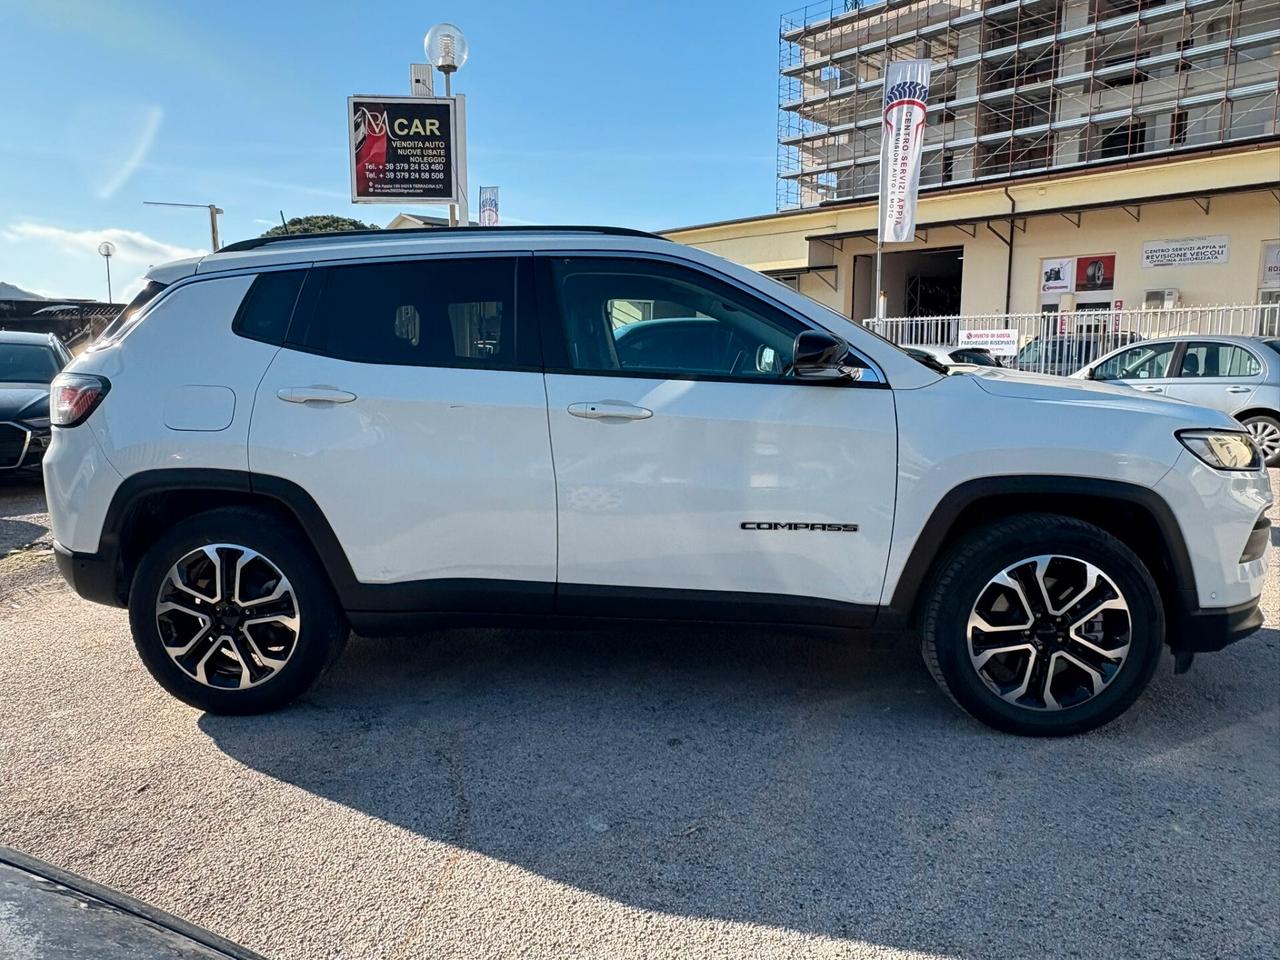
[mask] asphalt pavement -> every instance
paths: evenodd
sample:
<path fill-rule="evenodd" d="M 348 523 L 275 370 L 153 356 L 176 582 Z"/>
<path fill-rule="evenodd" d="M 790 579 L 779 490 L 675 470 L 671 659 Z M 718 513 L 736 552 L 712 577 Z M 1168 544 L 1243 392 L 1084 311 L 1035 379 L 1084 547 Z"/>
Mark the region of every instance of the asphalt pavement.
<path fill-rule="evenodd" d="M 146 675 L 131 646 L 124 612 L 80 601 L 56 577 L 39 488 L 0 486 L 0 841 L 167 910 L 273 958 L 531 957 L 1275 958 L 1280 937 L 1280 571 L 1273 565 L 1265 596 L 1267 629 L 1175 678 L 1167 656 L 1150 690 L 1127 715 L 1099 732 L 1061 741 L 1026 740 L 995 733 L 960 714 L 934 686 L 910 643 L 869 646 L 836 638 L 739 627 L 532 631 L 461 630 L 396 641 L 355 641 L 321 685 L 292 709 L 259 718 L 208 717 L 170 698 Z"/>

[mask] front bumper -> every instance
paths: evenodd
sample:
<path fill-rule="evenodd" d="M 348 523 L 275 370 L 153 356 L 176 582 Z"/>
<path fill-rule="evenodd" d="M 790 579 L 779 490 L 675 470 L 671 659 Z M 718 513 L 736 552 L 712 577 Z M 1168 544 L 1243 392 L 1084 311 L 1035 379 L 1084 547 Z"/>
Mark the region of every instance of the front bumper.
<path fill-rule="evenodd" d="M 1264 619 L 1260 604 L 1261 597 L 1256 597 L 1249 601 L 1226 608 L 1201 608 L 1187 611 L 1175 622 L 1169 624 L 1168 643 L 1175 654 L 1189 654 L 1219 651 L 1231 644 L 1255 633 L 1263 626 Z"/>
<path fill-rule="evenodd" d="M 34 428 L 25 423 L 7 421 L 0 423 L 0 478 L 17 474 L 24 476 L 31 472 L 39 471 L 46 451 L 50 443 L 51 432 L 48 427 Z"/>
<path fill-rule="evenodd" d="M 114 552 L 93 554 L 73 552 L 54 540 L 53 547 L 59 572 L 78 595 L 93 602 L 120 607 L 126 606 L 126 599 L 120 595 L 119 587 L 120 581 L 117 558 Z"/>

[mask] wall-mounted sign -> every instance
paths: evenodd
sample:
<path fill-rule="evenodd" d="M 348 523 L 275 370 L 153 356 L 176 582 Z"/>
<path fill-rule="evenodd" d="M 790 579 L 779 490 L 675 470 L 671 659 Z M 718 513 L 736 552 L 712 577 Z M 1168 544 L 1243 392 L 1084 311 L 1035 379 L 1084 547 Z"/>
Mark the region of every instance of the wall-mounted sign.
<path fill-rule="evenodd" d="M 1264 288 L 1280 288 L 1280 240 L 1273 240 L 1262 243 L 1262 256 L 1260 285 Z"/>
<path fill-rule="evenodd" d="M 1156 267 L 1227 263 L 1229 255 L 1229 237 L 1225 235 L 1146 241 L 1143 246 L 1143 268 Z"/>
<path fill-rule="evenodd" d="M 1114 254 L 1081 256 L 1075 258 L 1075 289 L 1077 293 L 1093 291 L 1111 291 L 1114 287 L 1116 258 Z"/>
<path fill-rule="evenodd" d="M 347 98 L 351 157 L 352 202 L 419 203 L 454 203 L 459 197 L 459 169 L 463 161 L 463 138 L 457 101 L 452 98 L 355 96 Z"/>
<path fill-rule="evenodd" d="M 1041 260 L 1042 278 L 1041 292 L 1050 293 L 1072 292 L 1075 287 L 1075 258 L 1054 258 Z"/>
<path fill-rule="evenodd" d="M 984 348 L 994 355 L 999 356 L 1013 356 L 1017 354 L 1019 337 L 1017 328 L 982 330 L 960 330 L 958 337 L 958 347 L 967 347 Z"/>

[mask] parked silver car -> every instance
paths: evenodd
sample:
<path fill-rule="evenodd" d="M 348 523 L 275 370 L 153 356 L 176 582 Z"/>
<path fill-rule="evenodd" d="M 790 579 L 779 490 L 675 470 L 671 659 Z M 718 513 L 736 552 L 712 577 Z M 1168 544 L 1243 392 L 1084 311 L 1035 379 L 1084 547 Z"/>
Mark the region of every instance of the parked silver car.
<path fill-rule="evenodd" d="M 1241 421 L 1261 449 L 1269 466 L 1280 466 L 1280 339 L 1264 337 L 1194 335 L 1153 339 L 1119 348 L 1080 369 L 1073 377 L 1127 384 L 1140 392 L 1166 396 L 1223 411 Z"/>

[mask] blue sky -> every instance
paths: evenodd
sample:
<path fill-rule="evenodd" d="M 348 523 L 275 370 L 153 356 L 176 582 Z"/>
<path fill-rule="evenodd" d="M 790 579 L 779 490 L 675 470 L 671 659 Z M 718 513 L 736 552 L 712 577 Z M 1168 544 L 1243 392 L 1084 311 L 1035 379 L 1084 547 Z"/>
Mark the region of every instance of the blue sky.
<path fill-rule="evenodd" d="M 478 184 L 500 185 L 503 221 L 607 223 L 653 229 L 766 212 L 774 209 L 778 23 L 795 0 L 720 2 L 442 2 L 227 0 L 221 3 L 0 0 L 0 96 L 7 134 L 0 143 L 0 280 L 52 296 L 106 297 L 98 241 L 112 238 L 119 250 L 112 267 L 118 301 L 150 264 L 208 248 L 208 218 L 202 211 L 143 207 L 143 199 L 220 204 L 223 243 L 259 234 L 280 216 L 341 213 L 385 225 L 400 207 L 350 204 L 344 98 L 353 93 L 407 93 L 409 62 L 423 60 L 421 38 L 433 21 L 458 23 L 471 43 L 470 60 L 456 76 L 455 91 L 468 96 L 470 182 L 473 212 Z"/>

